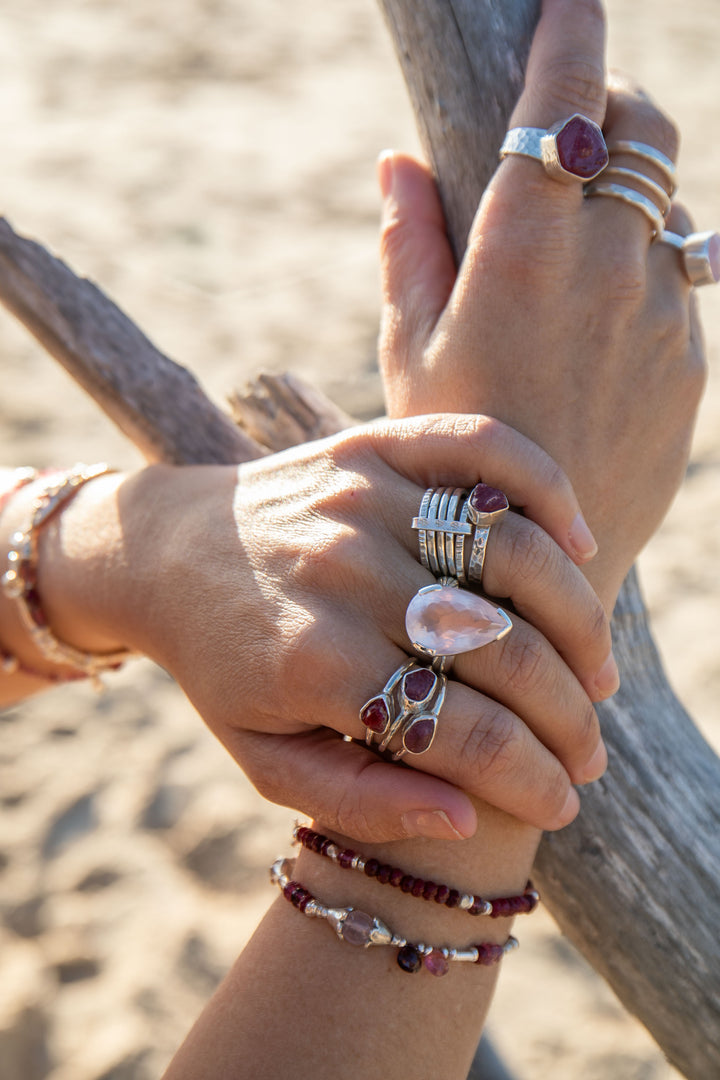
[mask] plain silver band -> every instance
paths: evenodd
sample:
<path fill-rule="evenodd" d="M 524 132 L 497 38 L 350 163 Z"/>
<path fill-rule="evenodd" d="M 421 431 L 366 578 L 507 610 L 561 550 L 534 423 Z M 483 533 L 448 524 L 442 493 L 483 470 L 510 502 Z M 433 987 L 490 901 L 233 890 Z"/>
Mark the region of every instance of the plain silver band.
<path fill-rule="evenodd" d="M 647 217 L 653 227 L 653 239 L 664 232 L 664 221 L 654 202 L 633 189 L 617 184 L 596 181 L 586 185 L 584 192 L 586 197 L 603 195 L 617 199 L 637 208 Z"/>
<path fill-rule="evenodd" d="M 663 153 L 648 144 L 632 140 L 617 140 L 608 145 L 608 153 L 619 153 L 633 155 L 651 163 L 663 174 L 670 187 L 669 195 L 673 195 L 677 189 L 677 184 L 675 176 L 676 167 L 673 161 Z"/>
<path fill-rule="evenodd" d="M 643 173 L 627 168 L 610 165 L 604 171 L 602 180 L 627 179 L 633 180 L 644 188 L 664 218 L 671 208 L 671 200 L 665 189 Z"/>
<path fill-rule="evenodd" d="M 683 259 L 683 264 L 686 275 L 691 284 L 695 287 L 707 284 L 717 284 L 717 280 L 712 271 L 705 245 L 716 235 L 714 230 L 682 236 L 664 229 L 662 233 L 658 238 L 659 241 L 675 247 L 681 252 Z"/>
<path fill-rule="evenodd" d="M 468 572 L 469 580 L 481 583 L 483 571 L 488 538 L 490 533 L 491 526 L 476 526 L 470 557 Z"/>

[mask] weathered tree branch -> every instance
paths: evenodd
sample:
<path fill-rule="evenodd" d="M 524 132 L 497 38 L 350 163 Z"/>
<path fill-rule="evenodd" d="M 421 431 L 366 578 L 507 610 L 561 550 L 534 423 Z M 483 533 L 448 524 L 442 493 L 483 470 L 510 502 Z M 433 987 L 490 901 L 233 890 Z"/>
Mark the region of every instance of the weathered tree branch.
<path fill-rule="evenodd" d="M 191 373 L 162 354 L 129 318 L 90 281 L 78 278 L 66 265 L 35 242 L 18 237 L 5 219 L 0 218 L 0 299 L 91 396 L 150 461 L 211 463 L 252 458 L 262 453 L 261 447 L 233 424 L 229 417 L 210 402 Z"/>
<path fill-rule="evenodd" d="M 644 1022 L 673 1063 L 691 1080 L 717 1080 L 720 1067 L 720 763 L 671 693 L 652 641 L 635 577 L 631 575 L 620 597 L 614 620 L 616 651 L 624 678 L 620 694 L 599 709 L 612 760 L 607 778 L 583 792 L 583 813 L 572 827 L 543 841 L 537 871 L 547 904 L 568 935 L 607 978 L 627 1007 Z M 240 433 L 204 396 L 193 377 L 163 356 L 102 293 L 35 244 L 20 239 L 0 221 L 0 298 L 88 391 L 149 459 L 183 462 L 241 461 L 263 452 L 258 442 Z M 479 195 L 493 167 L 507 116 L 516 98 L 535 11 L 535 0 L 382 0 L 418 115 L 429 158 L 436 168 L 457 255 L 461 254 Z M 243 406 L 244 422 L 256 438 L 274 447 L 328 432 L 346 420 L 316 394 L 294 396 L 292 383 L 263 382 L 261 408 Z"/>
<path fill-rule="evenodd" d="M 620 694 L 599 709 L 610 756 L 607 778 L 583 791 L 583 812 L 572 827 L 544 838 L 536 873 L 546 903 L 561 927 L 610 984 L 628 1009 L 642 1020 L 671 1061 L 691 1080 L 718 1080 L 720 1067 L 720 762 L 671 692 L 651 636 L 635 573 L 623 587 L 613 620 L 615 647 L 623 678 Z M 415 109 L 426 152 L 436 171 L 456 254 L 461 256 L 479 197 L 495 165 L 506 124 L 521 85 L 521 74 L 538 5 L 536 0 L 381 0 Z"/>

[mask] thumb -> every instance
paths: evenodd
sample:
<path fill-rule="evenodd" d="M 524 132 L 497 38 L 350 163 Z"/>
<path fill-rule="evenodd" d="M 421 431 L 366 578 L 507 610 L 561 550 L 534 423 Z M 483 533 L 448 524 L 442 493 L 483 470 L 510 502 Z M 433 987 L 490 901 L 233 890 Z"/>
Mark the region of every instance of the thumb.
<path fill-rule="evenodd" d="M 378 161 L 378 177 L 383 199 L 380 247 L 383 308 L 381 342 L 381 360 L 386 377 L 401 374 L 412 359 L 413 354 L 423 350 L 446 304 L 455 281 L 456 270 L 446 231 L 445 219 L 436 186 L 428 168 L 410 156 L 386 150 Z"/>
<path fill-rule="evenodd" d="M 461 840 L 474 834 L 477 824 L 476 812 L 468 796 L 445 781 L 405 766 L 384 761 L 362 745 L 344 742 L 327 729 L 316 729 L 304 735 L 281 736 L 245 731 L 236 739 L 231 732 L 224 742 L 237 761 L 241 758 L 234 752 L 242 748 L 241 766 L 250 780 L 265 798 L 282 805 L 289 805 L 321 823 L 324 827 L 365 843 L 382 842 L 415 837 Z"/>

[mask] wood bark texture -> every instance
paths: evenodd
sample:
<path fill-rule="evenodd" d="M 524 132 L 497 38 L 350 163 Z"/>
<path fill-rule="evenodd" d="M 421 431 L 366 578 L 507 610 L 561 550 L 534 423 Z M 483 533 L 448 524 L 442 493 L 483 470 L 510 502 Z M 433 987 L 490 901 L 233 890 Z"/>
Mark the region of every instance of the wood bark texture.
<path fill-rule="evenodd" d="M 720 1070 L 720 762 L 671 692 L 651 635 L 635 572 L 624 585 L 613 620 L 615 651 L 623 675 L 621 692 L 599 709 L 611 762 L 606 778 L 584 790 L 582 815 L 568 830 L 546 836 L 539 852 L 536 876 L 546 904 L 564 931 L 613 988 L 626 1007 L 644 1023 L 672 1063 L 690 1080 L 718 1080 Z M 462 253 L 480 195 L 494 169 L 509 115 L 520 89 L 527 50 L 538 7 L 536 0 L 380 0 L 406 80 L 427 155 L 436 172 L 457 257 Z"/>

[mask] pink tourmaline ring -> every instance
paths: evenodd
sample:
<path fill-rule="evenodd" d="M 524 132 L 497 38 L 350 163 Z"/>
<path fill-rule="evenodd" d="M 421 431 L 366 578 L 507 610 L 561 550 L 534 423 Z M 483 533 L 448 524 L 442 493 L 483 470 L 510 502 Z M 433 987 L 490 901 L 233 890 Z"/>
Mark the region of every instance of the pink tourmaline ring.
<path fill-rule="evenodd" d="M 550 177 L 565 181 L 579 180 L 586 183 L 598 176 L 607 167 L 609 159 L 608 151 L 601 129 L 595 122 L 580 114 L 576 114 L 554 124 L 547 129 L 528 127 L 513 128 L 508 131 L 500 150 L 500 159 L 510 155 L 526 156 L 541 162 Z"/>
<path fill-rule="evenodd" d="M 688 279 L 693 286 L 718 283 L 720 279 L 720 234 L 712 231 L 693 233 L 684 237 L 664 229 L 658 240 L 678 248 L 682 255 L 684 268 Z"/>
<path fill-rule="evenodd" d="M 402 738 L 402 749 L 392 756 L 394 761 L 408 753 L 416 755 L 423 753 L 430 747 L 435 735 L 439 713 L 444 701 L 447 682 L 446 676 L 430 667 L 423 666 L 417 660 L 408 660 L 393 672 L 381 692 L 368 700 L 361 708 L 359 717 L 366 729 L 366 744 L 372 747 L 378 739 L 380 752 L 386 751 L 397 734 Z"/>

